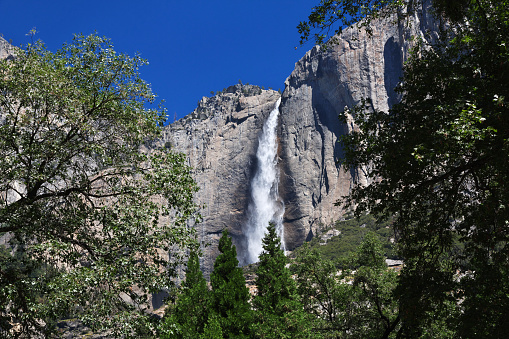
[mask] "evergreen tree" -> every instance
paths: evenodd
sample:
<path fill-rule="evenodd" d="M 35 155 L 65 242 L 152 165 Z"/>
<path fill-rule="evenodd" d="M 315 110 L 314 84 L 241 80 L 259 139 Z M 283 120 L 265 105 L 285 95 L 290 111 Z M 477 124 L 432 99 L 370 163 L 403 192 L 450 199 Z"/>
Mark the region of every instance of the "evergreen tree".
<path fill-rule="evenodd" d="M 228 235 L 227 230 L 224 230 L 218 248 L 221 253 L 216 259 L 211 277 L 212 295 L 211 307 L 210 311 L 215 313 L 219 318 L 223 336 L 228 338 L 239 337 L 246 337 L 249 333 L 249 326 L 252 318 L 251 311 L 251 307 L 249 303 L 250 296 L 248 288 L 246 286 L 242 270 L 238 265 L 236 249 Z"/>
<path fill-rule="evenodd" d="M 170 327 L 174 325 L 178 330 L 174 335 L 167 335 L 171 338 L 173 337 L 194 339 L 204 332 L 205 325 L 208 319 L 208 313 L 210 298 L 210 291 L 208 290 L 207 283 L 200 269 L 199 260 L 196 250 L 192 250 L 189 256 L 186 273 L 186 278 L 182 285 L 182 292 L 178 298 L 174 309 L 171 316 L 166 321 L 165 327 Z"/>
<path fill-rule="evenodd" d="M 208 321 L 204 328 L 204 332 L 200 335 L 199 339 L 223 339 L 222 330 L 217 315 L 213 314 L 208 318 Z"/>
<path fill-rule="evenodd" d="M 309 316 L 305 313 L 302 305 L 298 300 L 295 283 L 291 276 L 290 270 L 286 266 L 288 261 L 281 247 L 281 242 L 274 224 L 270 222 L 268 231 L 263 240 L 263 251 L 259 258 L 259 266 L 257 270 L 257 278 L 256 283 L 258 291 L 253 303 L 256 310 L 256 316 L 253 328 L 255 337 L 270 338 L 306 338 L 310 336 Z"/>

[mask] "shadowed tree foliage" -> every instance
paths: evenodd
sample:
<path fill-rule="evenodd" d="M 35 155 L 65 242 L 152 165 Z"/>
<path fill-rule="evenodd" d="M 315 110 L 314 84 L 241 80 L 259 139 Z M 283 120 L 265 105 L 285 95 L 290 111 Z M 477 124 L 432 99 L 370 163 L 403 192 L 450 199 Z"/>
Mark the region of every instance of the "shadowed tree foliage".
<path fill-rule="evenodd" d="M 416 0 L 412 1 L 402 0 L 321 0 L 318 5 L 312 8 L 311 12 L 306 21 L 302 21 L 298 24 L 297 28 L 300 35 L 300 44 L 303 45 L 310 40 L 317 44 L 325 47 L 329 44 L 333 44 L 337 42 L 336 36 L 341 34 L 343 29 L 350 26 L 354 26 L 360 29 L 364 29 L 371 34 L 372 26 L 372 22 L 376 19 L 387 19 L 396 15 L 401 21 L 410 18 L 419 7 L 431 4 L 434 12 L 436 16 L 443 17 L 455 23 L 463 21 L 469 8 L 470 0 Z"/>
<path fill-rule="evenodd" d="M 306 314 L 297 294 L 295 282 L 291 276 L 290 270 L 286 266 L 288 261 L 281 247 L 281 240 L 277 234 L 275 225 L 270 223 L 263 241 L 263 251 L 259 257 L 259 265 L 256 272 L 257 276 L 256 282 L 257 290 L 257 294 L 253 301 L 253 306 L 256 310 L 255 315 L 255 321 L 253 325 L 253 330 L 255 338 L 311 338 L 310 317 Z"/>
<path fill-rule="evenodd" d="M 509 93 L 509 51 L 507 41 L 509 34 L 509 1 L 467 0 L 449 2 L 438 0 L 432 2 L 437 12 L 448 20 L 448 29 L 441 31 L 438 39 L 430 44 L 418 40 L 410 58 L 405 65 L 403 79 L 398 89 L 403 99 L 388 112 L 373 111 L 367 103 L 349 109 L 343 117 L 352 116 L 359 129 L 342 139 L 345 152 L 344 168 L 364 168 L 373 180 L 366 186 L 356 186 L 347 201 L 355 207 L 358 215 L 366 211 L 379 215 L 381 219 L 392 217 L 401 256 L 406 260 L 397 291 L 403 335 L 411 337 L 426 336 L 434 318 L 444 316 L 455 304 L 460 306 L 460 312 L 453 311 L 456 319 L 444 318 L 457 337 L 507 337 L 509 333 L 505 315 L 509 314 L 508 274 L 509 268 L 509 210 L 507 204 L 509 200 L 509 116 L 507 100 Z M 366 1 L 322 1 L 310 19 L 311 27 L 329 28 L 332 19 L 356 13 L 362 16 L 384 6 L 388 9 L 398 2 Z"/>
<path fill-rule="evenodd" d="M 216 315 L 221 328 L 223 336 L 227 338 L 244 337 L 249 337 L 249 329 L 252 319 L 252 315 L 249 290 L 246 285 L 242 270 L 238 265 L 236 249 L 228 235 L 227 230 L 224 230 L 220 239 L 218 248 L 220 252 L 214 263 L 214 268 L 210 278 L 212 289 L 212 298 L 210 312 Z"/>

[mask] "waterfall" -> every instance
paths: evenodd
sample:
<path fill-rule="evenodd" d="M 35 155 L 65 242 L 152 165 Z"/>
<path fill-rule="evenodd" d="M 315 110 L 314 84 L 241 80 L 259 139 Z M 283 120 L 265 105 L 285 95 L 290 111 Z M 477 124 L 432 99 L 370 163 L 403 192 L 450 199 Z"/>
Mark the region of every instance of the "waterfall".
<path fill-rule="evenodd" d="M 263 250 L 262 241 L 268 226 L 269 222 L 275 223 L 277 231 L 282 241 L 282 246 L 284 251 L 284 233 L 283 222 L 284 204 L 278 194 L 279 173 L 277 167 L 277 148 L 276 131 L 279 111 L 280 99 L 279 98 L 263 127 L 262 133 L 259 137 L 259 143 L 256 155 L 257 161 L 257 167 L 250 184 L 251 192 L 251 200 L 247 212 L 248 219 L 244 229 L 247 242 L 247 251 L 244 258 L 244 264 L 249 264 L 258 261 L 258 257 Z"/>

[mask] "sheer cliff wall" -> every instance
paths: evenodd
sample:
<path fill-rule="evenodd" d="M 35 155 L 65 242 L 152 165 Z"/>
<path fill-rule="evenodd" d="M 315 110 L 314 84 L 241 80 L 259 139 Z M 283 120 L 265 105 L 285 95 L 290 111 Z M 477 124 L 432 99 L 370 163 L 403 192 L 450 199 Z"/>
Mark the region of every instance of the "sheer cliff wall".
<path fill-rule="evenodd" d="M 211 245 L 203 250 L 202 266 L 207 275 L 211 272 L 217 252 L 217 244 L 223 227 L 229 230 L 240 254 L 246 249 L 243 230 L 247 217 L 246 212 L 250 197 L 250 183 L 255 165 L 258 138 L 264 123 L 278 98 L 282 98 L 278 127 L 278 158 L 280 177 L 279 191 L 285 205 L 284 223 L 286 248 L 291 250 L 316 234 L 321 225 L 326 225 L 340 218 L 345 211 L 335 205 L 336 201 L 349 193 L 353 183 L 367 181 L 361 169 L 344 170 L 338 162 L 342 152 L 338 138 L 354 129 L 353 124 L 341 124 L 337 116 L 347 107 L 352 107 L 364 99 L 371 99 L 373 109 L 387 110 L 400 99 L 394 89 L 400 80 L 404 61 L 408 58 L 413 36 L 431 40 L 438 26 L 424 7 L 402 20 L 403 14 L 373 22 L 371 36 L 365 30 L 354 27 L 344 30 L 337 44 L 325 50 L 315 47 L 304 55 L 286 81 L 283 94 L 249 85 L 235 85 L 210 98 L 203 98 L 193 113 L 167 127 L 162 142 L 176 150 L 186 153 L 200 188 L 195 201 L 204 206 L 202 210 L 203 221 L 197 225 L 200 240 Z"/>
<path fill-rule="evenodd" d="M 373 22 L 371 36 L 365 30 L 352 27 L 344 30 L 337 43 L 325 50 L 315 47 L 296 63 L 295 69 L 286 80 L 282 99 L 279 130 L 281 175 L 280 191 L 286 207 L 284 221 L 285 229 L 291 229 L 286 238 L 287 245 L 290 249 L 301 244 L 307 238 L 311 238 L 322 224 L 329 224 L 341 217 L 344 211 L 335 205 L 338 200 L 348 194 L 354 182 L 366 183 L 367 179 L 361 169 L 344 170 L 339 164 L 342 151 L 337 139 L 355 127 L 339 122 L 338 115 L 347 107 L 352 107 L 360 103 L 361 99 L 371 99 L 373 109 L 386 111 L 400 99 L 394 88 L 400 80 L 404 62 L 408 57 L 413 38 L 432 39 L 437 29 L 437 23 L 429 13 L 429 4 L 419 8 L 413 14 L 401 20 L 404 14 Z"/>
<path fill-rule="evenodd" d="M 219 254 L 217 247 L 223 228 L 227 228 L 235 243 L 238 253 L 245 251 L 245 240 L 242 233 L 242 228 L 246 221 L 246 211 L 250 196 L 249 185 L 255 166 L 258 137 L 264 123 L 280 96 L 276 90 L 261 90 L 258 86 L 246 85 L 235 85 L 210 98 L 204 97 L 192 114 L 168 126 L 165 130 L 162 142 L 173 149 L 187 154 L 189 163 L 193 168 L 193 175 L 201 190 L 196 195 L 196 202 L 204 207 L 200 210 L 204 220 L 196 226 L 201 243 L 211 245 L 203 248 L 202 267 L 206 275 L 212 271 L 214 258 Z"/>

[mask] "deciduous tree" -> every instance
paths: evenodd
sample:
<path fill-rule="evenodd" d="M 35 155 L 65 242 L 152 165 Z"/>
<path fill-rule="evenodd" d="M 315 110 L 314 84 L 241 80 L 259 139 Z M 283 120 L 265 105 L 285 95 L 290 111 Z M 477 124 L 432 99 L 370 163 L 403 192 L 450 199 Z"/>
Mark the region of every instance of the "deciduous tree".
<path fill-rule="evenodd" d="M 12 321 L 18 322 L 28 335 L 51 331 L 50 320 L 69 315 L 76 316 L 95 328 L 109 328 L 116 334 L 152 333 L 153 326 L 147 312 L 147 295 L 170 287 L 176 266 L 181 263 L 180 251 L 195 241 L 187 222 L 195 216 L 196 209 L 192 195 L 197 189 L 182 155 L 161 149 L 150 152 L 141 150 L 145 144 L 158 137 L 165 118 L 165 109 L 147 109 L 145 105 L 154 101 L 155 96 L 139 75 L 139 68 L 147 62 L 138 56 L 131 57 L 115 52 L 109 40 L 95 35 L 86 36 L 76 35 L 71 44 L 66 44 L 56 53 L 48 52 L 41 42 L 30 43 L 24 50 L 18 49 L 14 59 L 0 61 L 0 233 L 10 240 L 9 255 L 3 256 L 0 265 L 0 318 L 3 326 Z M 10 265 L 14 256 L 23 262 L 21 268 Z"/>
<path fill-rule="evenodd" d="M 426 5 L 432 4 L 435 15 L 446 18 L 450 21 L 457 23 L 463 21 L 469 6 L 470 0 L 418 0 L 412 1 L 398 0 L 321 0 L 317 6 L 313 7 L 307 20 L 300 22 L 297 27 L 300 37 L 300 44 L 302 45 L 311 40 L 315 43 L 325 47 L 329 44 L 334 44 L 344 28 L 354 26 L 360 29 L 364 29 L 371 34 L 372 26 L 372 22 L 377 19 L 386 19 L 397 15 L 400 21 L 410 18 L 416 9 L 423 5 L 429 7 Z"/>
<path fill-rule="evenodd" d="M 412 55 L 405 65 L 402 83 L 398 89 L 403 99 L 388 112 L 373 111 L 364 103 L 349 112 L 359 129 L 342 139 L 346 156 L 345 167 L 364 167 L 372 180 L 368 186 L 355 186 L 348 201 L 357 207 L 357 213 L 369 211 L 384 217 L 393 216 L 400 254 L 406 259 L 398 290 L 401 318 L 406 335 L 413 337 L 424 335 L 431 318 L 452 305 L 461 305 L 461 311 L 457 316 L 457 337 L 504 337 L 509 335 L 509 328 L 504 320 L 509 311 L 508 285 L 509 253 L 508 165 L 509 153 L 509 116 L 507 100 L 509 93 L 509 50 L 506 43 L 509 32 L 509 5 L 508 1 L 470 0 L 449 2 L 433 1 L 436 11 L 448 19 L 449 29 L 440 32 L 439 38 L 431 44 L 417 43 Z M 324 0 L 321 4 L 325 17 L 348 14 L 349 7 L 343 7 L 347 12 L 338 12 L 333 6 L 350 2 Z M 326 28 L 329 21 L 318 15 L 313 21 Z M 369 1 L 362 1 L 368 12 L 378 8 Z"/>
<path fill-rule="evenodd" d="M 325 338 L 385 338 L 394 337 L 400 328 L 398 301 L 394 294 L 397 284 L 397 273 L 388 269 L 386 264 L 382 244 L 376 233 L 369 232 L 366 236 L 356 252 L 350 253 L 350 257 L 335 263 L 321 257 L 316 250 L 308 248 L 301 250 L 296 260 L 295 271 L 297 275 L 298 289 L 307 311 L 314 315 L 315 319 L 312 324 L 313 329 Z"/>

